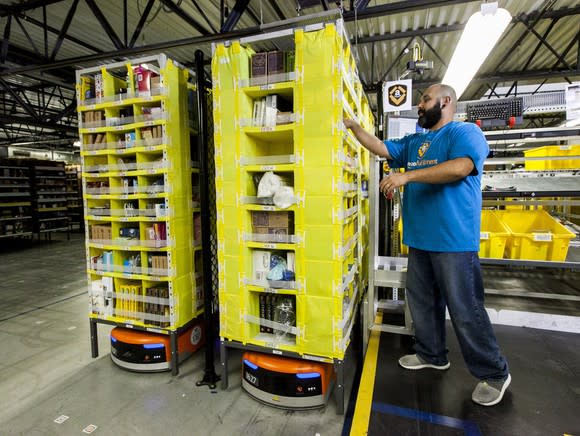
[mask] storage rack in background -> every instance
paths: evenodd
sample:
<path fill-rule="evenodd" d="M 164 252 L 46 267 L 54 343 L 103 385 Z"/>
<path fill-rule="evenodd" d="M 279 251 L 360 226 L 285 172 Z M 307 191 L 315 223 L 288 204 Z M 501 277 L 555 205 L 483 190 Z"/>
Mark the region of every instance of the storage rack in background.
<path fill-rule="evenodd" d="M 33 231 L 37 234 L 39 239 L 44 235 L 46 239 L 50 239 L 53 232 L 67 232 L 67 238 L 70 238 L 69 220 L 67 202 L 67 190 L 65 168 L 63 162 L 59 162 L 39 160 L 30 160 L 30 166 L 33 212 Z"/>
<path fill-rule="evenodd" d="M 97 322 L 171 335 L 172 373 L 178 374 L 177 336 L 203 312 L 203 296 L 201 274 L 201 246 L 195 238 L 193 223 L 196 210 L 193 203 L 190 137 L 196 134 L 189 122 L 188 101 L 193 90 L 189 84 L 190 71 L 163 55 L 157 55 L 77 71 L 77 85 L 83 183 L 92 355 L 98 356 Z"/>
<path fill-rule="evenodd" d="M 33 235 L 32 196 L 30 181 L 30 169 L 27 161 L 16 159 L 0 159 L 0 238 L 15 237 L 27 237 Z"/>
<path fill-rule="evenodd" d="M 344 126 L 343 117 L 358 119 L 366 130 L 373 132 L 374 122 L 367 99 L 363 92 L 342 20 L 245 38 L 216 45 L 212 62 L 214 108 L 221 354 L 223 386 L 227 388 L 227 349 L 231 347 L 334 363 L 337 374 L 337 399 L 339 413 L 343 413 L 343 363 L 350 339 L 366 277 L 363 265 L 367 258 L 368 202 L 364 188 L 368 181 L 368 153 Z M 291 46 L 295 66 L 288 71 L 266 72 L 260 77 L 251 71 L 252 55 L 261 48 L 271 45 L 274 39 L 284 47 Z M 290 206 L 282 208 L 257 196 L 257 182 L 267 171 L 282 176 L 295 192 Z M 283 280 L 269 280 L 267 275 L 275 254 L 287 264 Z M 290 308 L 294 315 L 294 323 L 283 322 L 283 311 Z M 274 98 L 281 113 L 275 108 L 270 112 Z M 281 109 L 280 101 L 285 101 L 289 108 Z M 289 56 L 272 54 L 282 59 Z"/>
<path fill-rule="evenodd" d="M 80 167 L 79 165 L 65 165 L 66 181 L 66 192 L 69 221 L 69 225 L 71 230 L 75 229 L 84 230 L 83 206 L 82 189 L 82 183 Z"/>

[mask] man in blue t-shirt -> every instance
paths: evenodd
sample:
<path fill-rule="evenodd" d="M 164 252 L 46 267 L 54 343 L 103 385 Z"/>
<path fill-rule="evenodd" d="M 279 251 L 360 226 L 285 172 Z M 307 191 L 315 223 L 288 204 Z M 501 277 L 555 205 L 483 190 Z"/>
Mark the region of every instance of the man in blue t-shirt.
<path fill-rule="evenodd" d="M 474 124 L 453 121 L 457 100 L 455 92 L 450 86 L 439 84 L 428 88 L 422 96 L 418 105 L 418 124 L 429 131 L 423 134 L 410 135 L 398 140 L 381 141 L 365 131 L 353 120 L 345 119 L 344 124 L 370 152 L 388 159 L 391 168 L 403 168 L 406 172 L 390 174 L 380 181 L 379 190 L 385 194 L 404 186 L 403 213 L 404 228 L 403 241 L 409 248 L 407 280 L 407 298 L 415 329 L 415 354 L 401 357 L 398 362 L 403 368 L 414 370 L 429 368 L 446 371 L 450 366 L 447 356 L 445 322 L 445 310 L 447 306 L 465 361 L 471 373 L 480 380 L 472 394 L 472 400 L 480 405 L 491 406 L 500 402 L 511 381 L 507 361 L 501 353 L 487 313 L 484 307 L 484 291 L 479 258 L 480 221 L 482 201 L 480 188 L 484 161 L 488 154 L 489 147 L 480 129 Z"/>

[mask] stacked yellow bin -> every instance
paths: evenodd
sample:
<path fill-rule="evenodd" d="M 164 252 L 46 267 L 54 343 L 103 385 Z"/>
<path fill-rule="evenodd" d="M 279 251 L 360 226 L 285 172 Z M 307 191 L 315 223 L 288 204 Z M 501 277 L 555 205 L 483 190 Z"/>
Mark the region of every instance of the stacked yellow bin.
<path fill-rule="evenodd" d="M 343 359 L 362 289 L 364 267 L 362 261 L 367 258 L 365 239 L 368 235 L 368 202 L 363 194 L 363 182 L 368 182 L 368 153 L 363 151 L 353 135 L 345 130 L 342 121 L 345 116 L 358 118 L 367 129 L 373 130 L 373 119 L 359 80 L 348 42 L 339 22 L 325 25 L 314 31 L 295 30 L 287 33 L 295 49 L 295 70 L 274 78 L 264 78 L 264 83 L 257 85 L 250 79 L 249 67 L 254 50 L 237 42 L 216 45 L 212 62 L 214 90 L 214 124 L 215 128 L 220 318 L 220 335 L 223 340 L 230 340 L 328 359 Z M 295 202 L 287 208 L 261 204 L 256 192 L 256 180 L 269 171 L 282 176 L 293 188 Z M 292 102 L 293 122 L 266 127 L 254 125 L 256 101 L 273 93 Z M 292 265 L 294 277 L 281 281 L 267 280 L 256 271 L 256 259 L 271 256 L 267 253 L 278 253 Z M 276 238 L 257 234 L 255 224 L 257 214 L 266 220 L 289 213 L 288 235 Z M 284 327 L 277 316 L 267 316 L 264 307 L 270 300 L 288 302 L 296 318 L 292 325 Z"/>
<path fill-rule="evenodd" d="M 166 333 L 174 332 L 204 311 L 200 290 L 201 271 L 195 271 L 195 255 L 201 256 L 200 245 L 194 247 L 190 137 L 193 132 L 188 126 L 188 89 L 189 71 L 161 54 L 77 71 L 77 84 L 86 234 L 86 248 L 90 301 L 90 316 L 94 319 Z"/>

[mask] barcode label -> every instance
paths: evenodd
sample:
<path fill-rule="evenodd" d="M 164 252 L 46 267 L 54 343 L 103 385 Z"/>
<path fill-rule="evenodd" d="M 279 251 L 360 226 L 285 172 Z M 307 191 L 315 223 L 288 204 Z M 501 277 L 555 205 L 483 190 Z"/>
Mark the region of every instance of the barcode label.
<path fill-rule="evenodd" d="M 561 145 L 563 146 L 559 146 L 559 150 L 566 151 L 572 150 L 572 146 L 568 145 Z"/>
<path fill-rule="evenodd" d="M 269 243 L 265 243 L 264 246 L 264 248 L 271 249 L 275 249 L 277 245 Z"/>
<path fill-rule="evenodd" d="M 267 84 L 269 85 L 264 85 L 260 86 L 261 91 L 262 90 L 266 90 L 273 89 L 273 85 L 271 84 Z"/>
<path fill-rule="evenodd" d="M 533 233 L 533 240 L 536 241 L 552 241 L 552 234 L 550 233 Z"/>
<path fill-rule="evenodd" d="M 490 237 L 490 233 L 488 232 L 480 232 L 480 240 L 489 240 Z"/>
<path fill-rule="evenodd" d="M 270 132 L 274 130 L 274 127 L 262 127 L 261 130 L 263 132 Z"/>
<path fill-rule="evenodd" d="M 266 171 L 274 171 L 275 167 L 272 165 L 265 165 L 261 167 L 261 170 Z"/>

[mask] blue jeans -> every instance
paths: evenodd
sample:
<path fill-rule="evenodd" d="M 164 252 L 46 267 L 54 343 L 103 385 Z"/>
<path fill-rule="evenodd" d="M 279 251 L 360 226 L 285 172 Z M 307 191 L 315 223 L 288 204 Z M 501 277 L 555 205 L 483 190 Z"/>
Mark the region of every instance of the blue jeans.
<path fill-rule="evenodd" d="M 436 365 L 445 365 L 448 361 L 447 357 L 445 319 L 445 306 L 449 311 L 451 320 L 465 361 L 472 375 L 481 380 L 499 381 L 507 378 L 509 371 L 507 361 L 501 353 L 489 318 L 484 306 L 484 291 L 478 252 L 432 252 L 416 249 L 411 247 L 409 251 L 407 281 L 407 297 L 414 324 L 416 341 L 415 351 L 423 360 Z"/>

